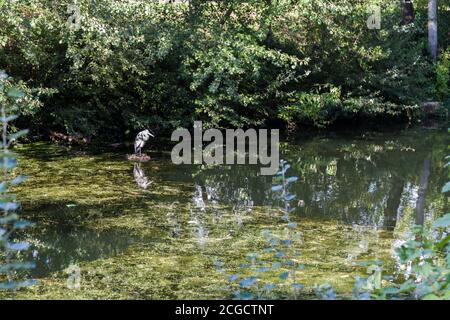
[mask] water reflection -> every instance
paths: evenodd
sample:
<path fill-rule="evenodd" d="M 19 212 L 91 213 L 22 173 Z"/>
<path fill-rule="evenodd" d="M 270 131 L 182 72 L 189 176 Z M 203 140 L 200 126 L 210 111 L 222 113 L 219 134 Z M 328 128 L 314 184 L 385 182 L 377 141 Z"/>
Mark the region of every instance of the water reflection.
<path fill-rule="evenodd" d="M 154 182 L 150 180 L 149 180 L 144 171 L 141 167 L 142 166 L 140 162 L 136 163 L 135 162 L 133 169 L 133 175 L 136 182 L 139 187 L 140 188 L 145 190 Z"/>
<path fill-rule="evenodd" d="M 52 229 L 46 230 L 46 233 L 38 239 L 34 238 L 30 239 L 32 250 L 29 259 L 36 263 L 36 268 L 32 270 L 32 276 L 37 277 L 45 276 L 50 272 L 58 270 L 63 270 L 71 264 L 75 264 L 83 261 L 87 261 L 110 257 L 118 254 L 137 241 L 127 233 L 119 231 L 109 231 L 97 232 L 90 230 L 81 228 L 79 229 L 70 229 L 62 230 Z"/>
<path fill-rule="evenodd" d="M 144 164 L 134 163 L 132 177 L 129 162 L 122 161 L 123 155 L 97 157 L 98 168 L 86 157 L 73 160 L 61 158 L 38 160 L 34 169 L 24 173 L 31 177 L 39 176 L 39 182 L 31 186 L 25 186 L 18 198 L 26 198 L 30 189 L 37 196 L 24 203 L 28 215 L 34 222 L 52 221 L 47 228 L 37 229 L 29 236 L 34 249 L 33 255 L 38 264 L 37 276 L 66 268 L 69 264 L 113 256 L 124 251 L 132 244 L 138 243 L 148 250 L 150 238 L 134 238 L 125 226 L 139 233 L 145 228 L 153 241 L 163 248 L 154 253 L 171 251 L 182 243 L 192 243 L 195 248 L 187 252 L 189 256 L 203 256 L 210 246 L 232 238 L 237 248 L 247 240 L 254 244 L 262 229 L 283 224 L 278 208 L 282 207 L 279 196 L 272 191 L 273 180 L 271 176 L 260 176 L 258 166 L 173 166 L 166 157 Z M 351 264 L 374 253 L 381 240 L 380 230 L 388 230 L 384 236 L 391 239 L 404 232 L 415 222 L 424 223 L 448 210 L 447 199 L 440 192 L 447 179 L 444 161 L 447 154 L 448 134 L 444 131 L 416 131 L 342 136 L 327 136 L 285 143 L 282 147 L 283 157 L 292 165 L 289 174 L 300 178 L 290 186 L 290 192 L 296 195 L 296 206 L 289 218 L 297 222 L 298 230 L 304 233 L 305 245 L 302 249 L 316 267 L 328 258 L 330 265 Z M 228 254 L 229 247 L 218 247 L 214 254 Z M 60 198 L 46 195 L 56 189 L 60 190 Z M 65 165 L 55 170 L 51 165 L 60 160 Z M 95 231 L 106 220 L 107 228 Z M 51 207 L 44 205 L 50 201 L 57 204 Z M 67 203 L 76 203 L 76 207 L 68 207 Z M 151 172 L 150 180 L 145 172 Z M 135 192 L 138 188 L 147 192 Z"/>
<path fill-rule="evenodd" d="M 440 192 L 440 188 L 445 182 L 445 175 L 443 164 L 448 137 L 440 132 L 424 132 L 420 130 L 406 133 L 388 134 L 367 134 L 356 138 L 334 137 L 315 138 L 305 142 L 285 144 L 283 157 L 292 165 L 292 174 L 300 177 L 300 181 L 293 186 L 292 190 L 299 202 L 295 212 L 300 217 L 323 219 L 333 219 L 347 224 L 373 226 L 380 229 L 395 230 L 398 221 L 407 216 L 411 223 L 423 224 L 426 216 L 431 217 L 446 210 L 447 202 Z M 272 177 L 257 175 L 258 168 L 251 166 L 232 166 L 231 170 L 227 167 L 200 168 L 196 167 L 190 168 L 195 178 L 194 206 L 200 207 L 204 210 L 204 201 L 201 196 L 202 190 L 206 190 L 208 200 L 221 205 L 230 205 L 239 225 L 242 225 L 242 215 L 250 214 L 254 206 L 269 208 L 278 205 L 278 201 L 271 191 Z"/>
<path fill-rule="evenodd" d="M 203 198 L 203 191 L 202 186 L 196 184 L 194 193 L 192 199 L 192 204 L 190 207 L 190 220 L 188 223 L 192 226 L 193 230 L 194 237 L 197 241 L 200 248 L 203 248 L 207 240 L 209 232 L 206 226 L 206 221 L 205 223 L 206 217 L 205 215 L 206 211 L 206 207 L 205 202 Z"/>

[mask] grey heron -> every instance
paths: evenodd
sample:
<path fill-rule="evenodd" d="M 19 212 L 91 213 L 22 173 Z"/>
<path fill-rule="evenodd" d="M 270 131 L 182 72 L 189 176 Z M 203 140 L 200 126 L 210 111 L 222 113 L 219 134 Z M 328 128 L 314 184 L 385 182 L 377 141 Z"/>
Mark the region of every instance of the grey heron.
<path fill-rule="evenodd" d="M 141 155 L 142 153 L 142 149 L 147 141 L 151 138 L 149 137 L 154 137 L 154 135 L 147 129 L 145 130 L 140 132 L 136 137 L 134 145 L 135 153 Z"/>

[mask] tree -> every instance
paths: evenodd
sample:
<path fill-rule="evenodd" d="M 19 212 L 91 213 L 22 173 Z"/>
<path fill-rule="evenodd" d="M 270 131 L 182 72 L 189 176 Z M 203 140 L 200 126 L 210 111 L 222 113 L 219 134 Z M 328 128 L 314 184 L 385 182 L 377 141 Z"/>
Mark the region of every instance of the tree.
<path fill-rule="evenodd" d="M 437 0 L 429 0 L 428 3 L 428 46 L 429 52 L 433 59 L 437 58 L 438 39 L 437 26 Z"/>

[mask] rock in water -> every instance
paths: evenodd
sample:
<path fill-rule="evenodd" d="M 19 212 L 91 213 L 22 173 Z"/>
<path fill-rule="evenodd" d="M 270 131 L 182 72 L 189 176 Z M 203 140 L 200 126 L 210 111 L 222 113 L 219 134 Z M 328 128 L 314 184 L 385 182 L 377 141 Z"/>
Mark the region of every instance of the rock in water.
<path fill-rule="evenodd" d="M 127 159 L 130 161 L 147 162 L 151 160 L 151 157 L 146 154 L 139 155 L 135 154 L 131 154 L 133 155 L 127 155 Z"/>

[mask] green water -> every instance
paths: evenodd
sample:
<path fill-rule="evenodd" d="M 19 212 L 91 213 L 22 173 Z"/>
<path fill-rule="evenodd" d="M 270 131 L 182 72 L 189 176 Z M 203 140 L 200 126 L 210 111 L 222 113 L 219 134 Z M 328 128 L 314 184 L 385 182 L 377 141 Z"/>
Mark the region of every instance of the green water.
<path fill-rule="evenodd" d="M 265 230 L 278 234 L 285 232 L 285 222 L 281 219 L 280 204 L 271 190 L 272 177 L 258 175 L 260 169 L 255 166 L 174 166 L 168 153 L 151 153 L 153 160 L 138 167 L 125 159 L 126 151 L 91 153 L 43 143 L 18 146 L 20 157 L 19 171 L 30 178 L 14 191 L 22 205 L 20 214 L 37 224 L 21 236 L 29 240 L 32 245 L 30 256 L 38 265 L 31 275 L 40 281 L 36 287 L 19 291 L 17 295 L 23 298 L 124 298 L 128 299 L 217 298 L 231 297 L 226 283 L 228 275 L 240 272 L 239 265 L 245 262 L 247 253 L 264 254 L 265 242 L 261 233 Z M 356 134 L 329 134 L 312 138 L 302 138 L 282 143 L 282 157 L 292 165 L 289 174 L 300 178 L 290 189 L 296 196 L 296 210 L 290 214 L 300 238 L 293 245 L 300 253 L 297 259 L 305 265 L 298 275 L 299 282 L 309 288 L 316 283 L 330 282 L 342 295 L 350 292 L 354 277 L 364 272 L 357 262 L 369 260 L 382 260 L 388 268 L 395 269 L 395 262 L 391 259 L 393 249 L 407 234 L 414 223 L 428 223 L 448 210 L 447 199 L 439 192 L 448 178 L 443 160 L 447 154 L 448 136 L 446 130 L 409 129 L 410 130 Z M 75 290 L 67 288 L 65 269 L 72 264 L 79 266 L 81 271 L 81 288 Z M 426 180 L 426 194 L 418 195 L 421 177 Z M 223 262 L 225 272 L 218 272 L 213 264 L 217 259 Z M 424 199 L 424 210 L 416 210 L 417 202 Z M 304 289 L 305 298 L 311 293 L 311 289 Z M 267 274 L 268 281 L 277 276 Z"/>

